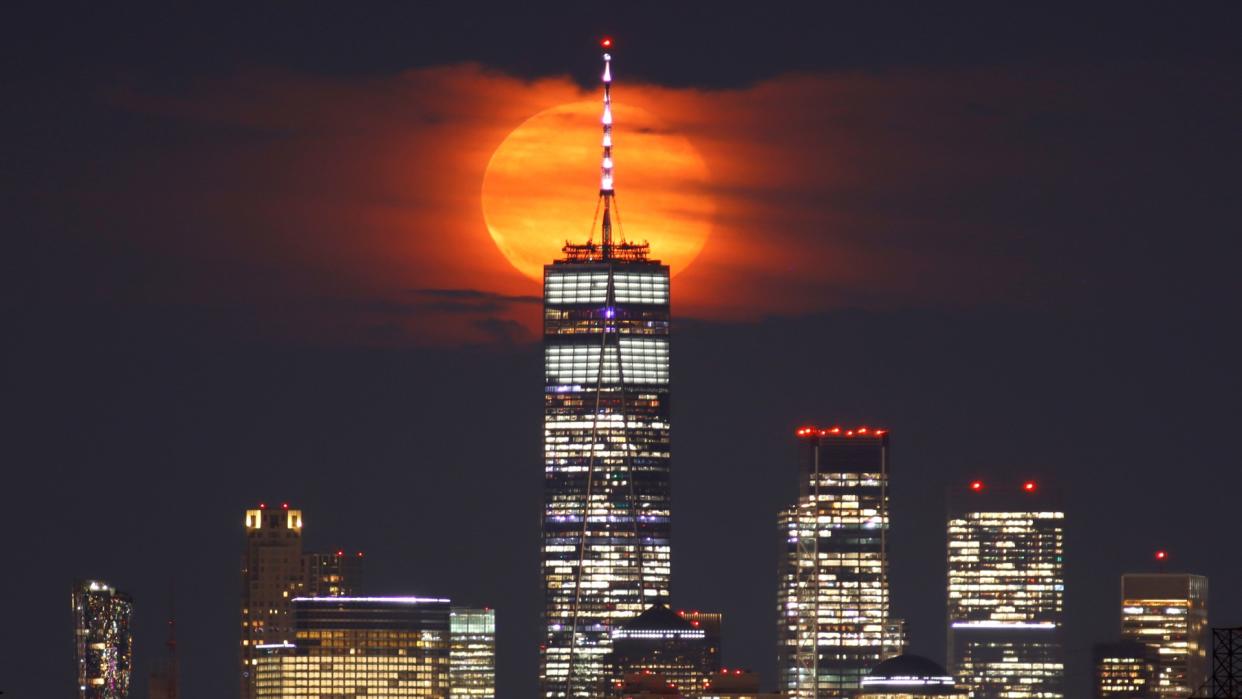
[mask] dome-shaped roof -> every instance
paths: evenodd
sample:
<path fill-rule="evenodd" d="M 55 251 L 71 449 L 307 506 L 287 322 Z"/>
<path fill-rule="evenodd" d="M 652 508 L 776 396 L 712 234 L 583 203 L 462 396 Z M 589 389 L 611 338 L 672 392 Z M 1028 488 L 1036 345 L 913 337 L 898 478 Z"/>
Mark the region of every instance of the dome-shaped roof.
<path fill-rule="evenodd" d="M 879 678 L 902 677 L 945 677 L 949 674 L 937 663 L 927 658 L 911 654 L 903 654 L 884 661 L 877 665 L 868 673 L 868 677 Z"/>
<path fill-rule="evenodd" d="M 885 660 L 871 670 L 862 681 L 862 697 L 871 692 L 885 693 L 892 689 L 898 689 L 916 696 L 957 696 L 954 681 L 938 663 L 921 656 L 906 654 Z"/>

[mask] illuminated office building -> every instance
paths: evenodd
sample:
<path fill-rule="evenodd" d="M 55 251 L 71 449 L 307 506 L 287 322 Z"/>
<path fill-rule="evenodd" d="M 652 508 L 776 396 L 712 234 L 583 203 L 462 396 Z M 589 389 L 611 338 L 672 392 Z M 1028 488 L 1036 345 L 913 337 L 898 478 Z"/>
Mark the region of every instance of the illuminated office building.
<path fill-rule="evenodd" d="M 452 607 L 450 616 L 451 662 L 451 699 L 493 699 L 496 695 L 496 655 L 495 610 L 465 607 Z"/>
<path fill-rule="evenodd" d="M 361 589 L 363 552 L 350 553 L 343 550 L 305 554 L 304 559 L 305 586 L 302 592 L 306 596 L 322 597 L 327 596 L 350 596 L 358 594 Z"/>
<path fill-rule="evenodd" d="M 1208 663 L 1207 579 L 1196 574 L 1127 574 L 1122 576 L 1121 636 L 1125 639 L 1140 642 L 1151 648 L 1155 654 L 1157 695 L 1161 697 L 1189 697 L 1207 681 Z"/>
<path fill-rule="evenodd" d="M 969 693 L 958 688 L 953 678 L 935 662 L 920 656 L 910 655 L 900 655 L 884 661 L 871 670 L 861 681 L 861 689 L 855 696 L 860 699 L 967 699 Z"/>
<path fill-rule="evenodd" d="M 600 240 L 564 246 L 565 257 L 544 267 L 544 502 L 541 551 L 546 633 L 541 650 L 540 681 L 544 697 L 598 697 L 608 684 L 605 659 L 611 648 L 613 630 L 653 605 L 668 600 L 670 570 L 669 267 L 648 258 L 648 245 L 629 243 L 612 226 L 616 215 L 612 168 L 610 55 L 604 54 L 603 159 L 599 197 Z"/>
<path fill-rule="evenodd" d="M 705 630 L 660 603 L 612 631 L 612 650 L 608 657 L 608 666 L 615 694 L 624 686 L 626 677 L 637 674 L 654 675 L 663 679 L 667 684 L 683 693 L 697 691 L 711 675 L 714 658 L 707 644 Z"/>
<path fill-rule="evenodd" d="M 311 699 L 364 696 L 398 698 L 450 699 L 450 608 L 448 599 L 404 597 L 318 597 L 292 600 L 295 633 L 292 641 L 255 646 L 255 697 L 259 699 Z"/>
<path fill-rule="evenodd" d="M 244 699 L 252 699 L 254 688 L 254 666 L 257 661 L 256 646 L 291 642 L 293 638 L 293 620 L 290 604 L 292 599 L 304 591 L 305 579 L 302 543 L 302 512 L 286 505 L 274 509 L 262 504 L 257 508 L 245 512 L 245 547 L 241 569 L 241 585 L 240 696 Z"/>
<path fill-rule="evenodd" d="M 783 695 L 776 693 L 763 692 L 760 687 L 760 680 L 758 674 L 747 670 L 722 668 L 715 673 L 705 684 L 705 688 L 699 693 L 694 695 L 694 699 L 783 699 Z"/>
<path fill-rule="evenodd" d="M 90 580 L 76 583 L 71 598 L 75 629 L 77 686 L 79 699 L 123 699 L 129 695 L 133 665 L 131 624 L 133 611 L 132 600 L 104 582 Z"/>
<path fill-rule="evenodd" d="M 1157 699 L 1155 654 L 1149 646 L 1133 641 L 1124 641 L 1116 643 L 1099 644 L 1095 646 L 1093 655 L 1095 699 Z"/>
<path fill-rule="evenodd" d="M 781 513 L 780 525 L 784 538 L 780 572 L 778 642 L 779 686 L 788 696 L 803 699 L 852 696 L 859 689 L 862 678 L 901 644 L 888 636 L 899 626 L 891 619 L 887 563 L 887 534 L 889 527 L 889 438 L 886 431 L 862 427 L 850 430 L 835 427 L 828 429 L 803 428 L 797 431 L 801 450 L 798 503 Z"/>
<path fill-rule="evenodd" d="M 710 673 L 717 673 L 721 670 L 723 613 L 717 612 L 712 612 L 677 610 L 677 614 L 690 623 L 693 628 L 700 629 L 704 632 L 704 640 L 708 655 L 706 667 Z"/>
<path fill-rule="evenodd" d="M 948 641 L 950 669 L 959 686 L 970 691 L 974 699 L 1061 699 L 1063 695 L 1064 662 L 1062 641 L 1064 583 L 1063 540 L 1064 516 L 1058 495 L 1029 480 L 1012 487 L 976 481 L 950 493 L 948 529 Z"/>

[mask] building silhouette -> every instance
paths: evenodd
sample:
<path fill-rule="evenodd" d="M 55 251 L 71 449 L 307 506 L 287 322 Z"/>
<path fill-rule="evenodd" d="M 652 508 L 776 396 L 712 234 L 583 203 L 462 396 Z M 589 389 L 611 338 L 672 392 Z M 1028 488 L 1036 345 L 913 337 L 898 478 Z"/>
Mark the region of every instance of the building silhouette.
<path fill-rule="evenodd" d="M 133 662 L 133 646 L 131 626 L 134 605 L 128 595 L 121 593 L 105 582 L 96 580 L 85 580 L 75 583 L 71 598 L 74 623 L 77 696 L 81 699 L 124 699 L 128 696 L 132 680 Z"/>
<path fill-rule="evenodd" d="M 657 604 L 612 631 L 612 650 L 608 657 L 608 667 L 614 695 L 620 694 L 625 684 L 625 678 L 632 675 L 653 675 L 663 679 L 665 683 L 683 693 L 693 693 L 702 689 L 718 664 L 718 657 L 709 646 L 705 630 L 662 604 Z"/>
<path fill-rule="evenodd" d="M 1093 678 L 1095 699 L 1157 699 L 1156 686 L 1156 654 L 1150 646 L 1132 640 L 1098 644 L 1093 648 Z"/>
<path fill-rule="evenodd" d="M 948 645 L 950 670 L 959 686 L 970 691 L 973 699 L 1061 699 L 1064 695 L 1063 607 L 1064 589 L 1064 518 L 1059 495 L 1032 480 L 1012 485 L 987 483 L 977 480 L 949 491 L 948 543 Z"/>
<path fill-rule="evenodd" d="M 1154 651 L 1156 666 L 1156 695 L 1162 697 L 1190 697 L 1208 680 L 1209 629 L 1207 615 L 1208 580 L 1200 575 L 1164 573 L 1123 574 L 1121 581 L 1121 634 L 1124 639 L 1143 643 Z"/>
<path fill-rule="evenodd" d="M 899 625 L 891 621 L 887 558 L 887 534 L 889 526 L 889 438 L 886 430 L 805 427 L 796 431 L 800 446 L 799 493 L 797 503 L 780 514 L 780 526 L 784 539 L 780 570 L 778 641 L 779 686 L 788 696 L 803 699 L 853 696 L 868 672 L 901 646 L 901 640 L 888 637 Z"/>
<path fill-rule="evenodd" d="M 494 699 L 496 695 L 496 653 L 495 612 L 491 609 L 453 606 L 450 613 L 451 667 L 451 699 Z"/>
<path fill-rule="evenodd" d="M 611 649 L 612 631 L 654 604 L 668 600 L 670 571 L 669 267 L 649 258 L 647 245 L 627 242 L 619 229 L 612 172 L 611 56 L 604 53 L 603 154 L 598 205 L 599 239 L 564 246 L 564 257 L 544 268 L 544 503 L 541 553 L 546 637 L 541 648 L 540 682 L 544 697 L 597 697 L 607 684 L 606 657 Z"/>
<path fill-rule="evenodd" d="M 448 599 L 408 597 L 321 597 L 293 599 L 291 606 L 295 632 L 291 641 L 258 645 L 255 649 L 255 696 L 259 699 L 302 699 L 306 697 L 415 697 L 425 699 L 448 699 L 450 695 L 450 608 Z"/>
<path fill-rule="evenodd" d="M 953 678 L 935 662 L 920 656 L 906 654 L 897 656 L 884 661 L 871 670 L 861 681 L 861 690 L 855 695 L 859 699 L 965 699 L 970 695 L 956 686 Z"/>

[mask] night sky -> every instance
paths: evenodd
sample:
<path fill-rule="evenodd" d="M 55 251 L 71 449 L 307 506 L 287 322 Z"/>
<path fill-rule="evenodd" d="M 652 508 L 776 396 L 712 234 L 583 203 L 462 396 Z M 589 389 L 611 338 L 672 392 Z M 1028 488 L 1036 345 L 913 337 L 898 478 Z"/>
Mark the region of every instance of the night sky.
<path fill-rule="evenodd" d="M 775 679 L 776 515 L 796 491 L 795 429 L 803 423 L 883 426 L 893 430 L 891 578 L 896 615 L 907 618 L 913 651 L 944 660 L 944 488 L 970 480 L 1041 480 L 1066 491 L 1069 697 L 1086 697 L 1090 645 L 1117 637 L 1119 574 L 1154 568 L 1153 550 L 1169 549 L 1167 569 L 1209 575 L 1213 624 L 1242 624 L 1242 564 L 1231 548 L 1241 473 L 1235 445 L 1242 405 L 1239 257 L 1242 228 L 1242 5 L 825 4 L 816 15 L 759 2 L 746 11 L 633 2 L 524 9 L 520 3 L 311 7 L 300 4 L 12 9 L 0 24 L 0 179 L 3 438 L 6 632 L 0 641 L 0 690 L 15 697 L 67 696 L 73 679 L 69 586 L 77 577 L 105 578 L 136 598 L 136 698 L 143 699 L 174 581 L 185 698 L 234 697 L 243 510 L 265 500 L 303 508 L 307 548 L 365 550 L 368 592 L 435 594 L 498 609 L 500 697 L 535 697 L 540 604 L 541 404 L 538 285 L 513 269 L 490 242 L 477 199 L 488 154 L 528 115 L 570 99 L 596 98 L 599 35 L 616 37 L 617 101 L 633 95 L 697 145 L 712 174 L 713 234 L 698 261 L 673 281 L 674 601 L 678 606 L 725 612 L 725 661 Z M 624 149 L 618 148 L 618 195 L 625 197 Z"/>

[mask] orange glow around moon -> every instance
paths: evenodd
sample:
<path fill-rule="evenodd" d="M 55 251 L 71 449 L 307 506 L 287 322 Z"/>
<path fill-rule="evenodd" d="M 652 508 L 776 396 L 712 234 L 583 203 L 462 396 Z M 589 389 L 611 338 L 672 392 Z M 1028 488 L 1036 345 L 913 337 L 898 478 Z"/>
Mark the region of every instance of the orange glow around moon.
<path fill-rule="evenodd" d="M 482 185 L 482 212 L 492 238 L 511 264 L 528 277 L 542 279 L 542 266 L 560 257 L 565 241 L 584 242 L 591 236 L 599 243 L 598 221 L 591 230 L 599 189 L 601 147 L 600 102 L 586 101 L 560 105 L 540 112 L 512 131 L 492 154 Z M 686 138 L 667 130 L 649 110 L 614 102 L 613 150 L 616 198 L 621 227 L 614 218 L 613 237 L 651 244 L 651 257 L 669 264 L 674 275 L 685 269 L 699 254 L 709 235 L 714 204 L 706 190 L 708 171 L 703 159 Z"/>

